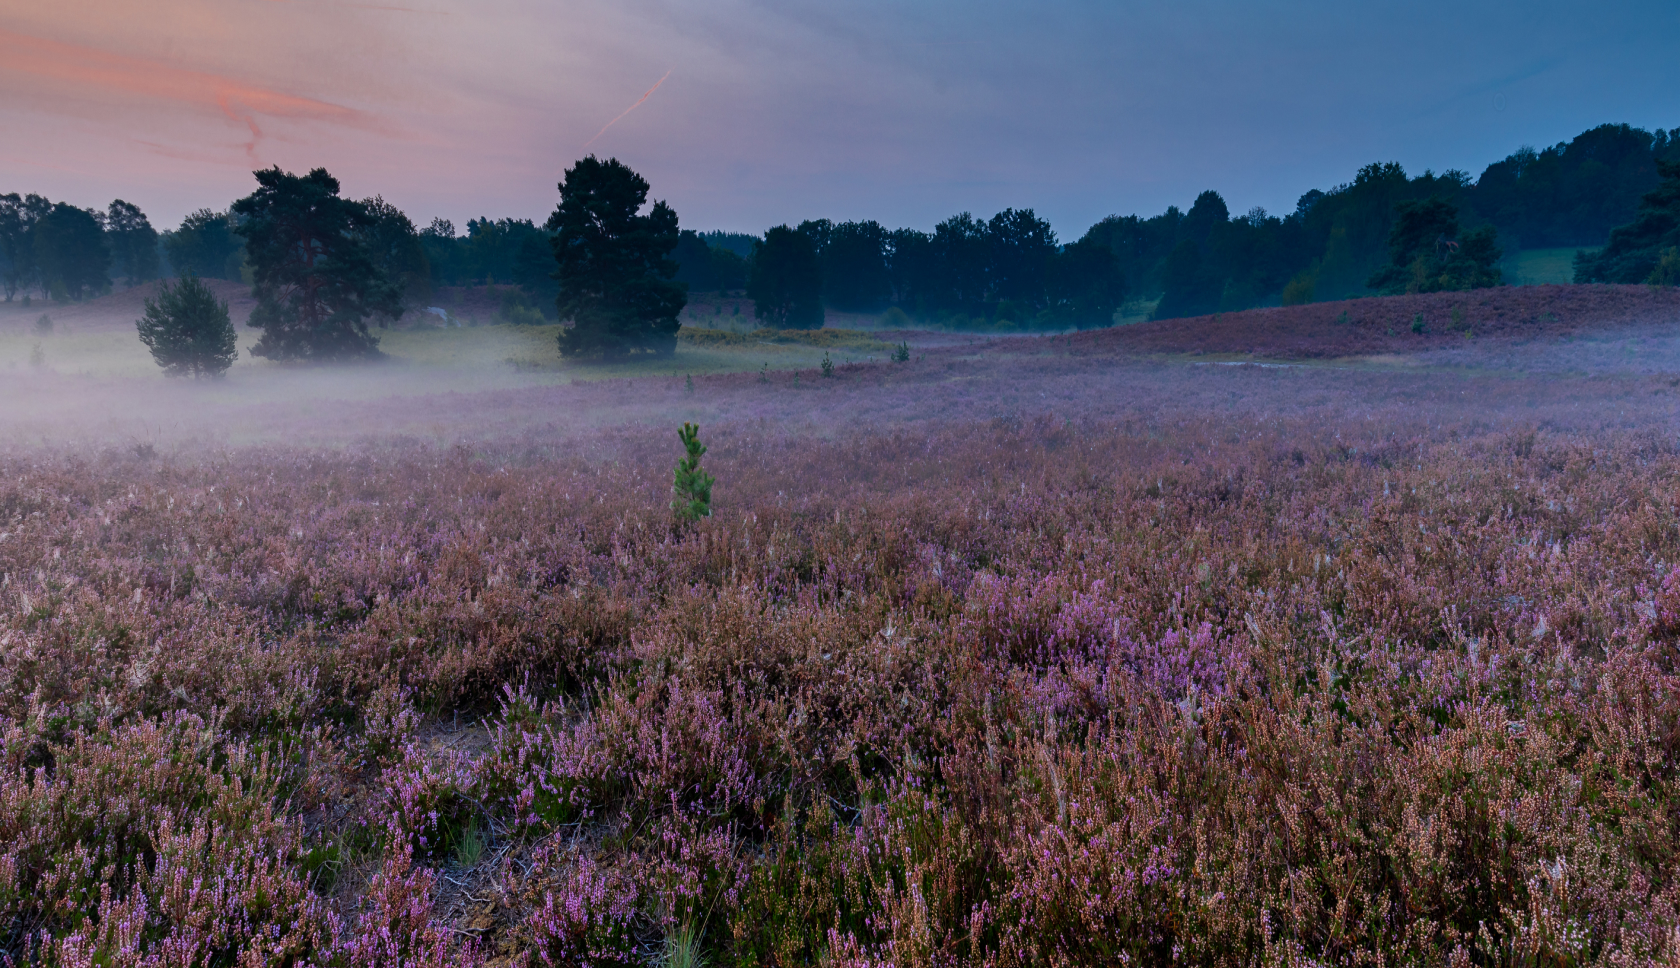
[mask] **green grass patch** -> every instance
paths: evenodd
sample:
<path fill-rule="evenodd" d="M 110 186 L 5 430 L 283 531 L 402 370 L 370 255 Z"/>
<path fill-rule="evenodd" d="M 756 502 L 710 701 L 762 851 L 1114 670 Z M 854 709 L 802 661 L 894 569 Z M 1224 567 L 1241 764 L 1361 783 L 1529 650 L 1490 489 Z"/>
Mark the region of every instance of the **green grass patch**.
<path fill-rule="evenodd" d="M 1573 284 L 1573 260 L 1577 248 L 1555 248 L 1521 251 L 1504 260 L 1500 265 L 1506 283 L 1512 285 Z"/>

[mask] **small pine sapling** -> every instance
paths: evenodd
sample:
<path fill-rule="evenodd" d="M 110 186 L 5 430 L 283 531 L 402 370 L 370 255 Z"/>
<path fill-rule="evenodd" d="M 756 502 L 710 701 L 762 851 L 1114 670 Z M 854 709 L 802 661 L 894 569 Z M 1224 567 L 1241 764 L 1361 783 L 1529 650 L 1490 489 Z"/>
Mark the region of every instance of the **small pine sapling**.
<path fill-rule="evenodd" d="M 1414 314 L 1411 326 L 1411 330 L 1414 334 L 1421 335 L 1427 332 L 1427 327 L 1422 313 Z"/>
<path fill-rule="evenodd" d="M 698 425 L 686 422 L 679 431 L 679 437 L 685 448 L 686 456 L 675 465 L 672 508 L 679 522 L 690 523 L 711 515 L 711 489 L 716 480 L 700 468 L 700 460 L 708 449 L 698 441 Z"/>
<path fill-rule="evenodd" d="M 826 378 L 832 378 L 834 371 L 834 365 L 831 360 L 829 354 L 825 351 L 821 364 L 822 375 Z"/>
<path fill-rule="evenodd" d="M 693 393 L 695 389 L 694 382 L 691 374 L 686 375 L 686 391 L 689 393 Z"/>
<path fill-rule="evenodd" d="M 903 341 L 894 348 L 892 356 L 894 362 L 902 363 L 910 361 L 910 350 L 907 341 Z"/>
<path fill-rule="evenodd" d="M 43 335 L 50 334 L 53 329 L 53 322 L 48 314 L 43 314 L 35 321 L 35 328 L 38 333 Z"/>

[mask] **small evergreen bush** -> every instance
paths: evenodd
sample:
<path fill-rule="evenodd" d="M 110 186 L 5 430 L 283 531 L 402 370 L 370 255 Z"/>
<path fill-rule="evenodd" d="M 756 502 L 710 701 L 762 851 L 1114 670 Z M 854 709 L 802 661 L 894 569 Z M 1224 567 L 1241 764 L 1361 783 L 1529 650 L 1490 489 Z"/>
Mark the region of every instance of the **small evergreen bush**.
<path fill-rule="evenodd" d="M 173 286 L 167 283 L 161 286 L 156 300 L 147 299 L 145 316 L 137 322 L 139 337 L 168 376 L 221 377 L 237 357 L 236 335 L 229 317 L 228 303 L 217 301 L 211 290 L 194 275 L 186 275 Z"/>
<path fill-rule="evenodd" d="M 711 489 L 716 480 L 700 468 L 700 461 L 707 448 L 698 441 L 698 425 L 685 422 L 679 432 L 679 438 L 685 447 L 686 455 L 675 467 L 673 488 L 674 496 L 672 507 L 679 522 L 690 523 L 711 515 Z"/>

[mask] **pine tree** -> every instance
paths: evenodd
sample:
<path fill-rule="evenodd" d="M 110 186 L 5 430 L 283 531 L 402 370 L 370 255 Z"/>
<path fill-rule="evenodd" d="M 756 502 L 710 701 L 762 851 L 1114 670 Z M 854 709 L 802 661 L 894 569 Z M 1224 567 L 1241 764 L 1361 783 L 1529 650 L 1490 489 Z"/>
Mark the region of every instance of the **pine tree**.
<path fill-rule="evenodd" d="M 218 302 L 210 289 L 195 276 L 187 275 L 173 286 L 167 283 L 161 285 L 156 301 L 147 298 L 145 316 L 137 322 L 139 337 L 168 377 L 221 377 L 237 357 L 236 338 L 226 302 Z"/>
<path fill-rule="evenodd" d="M 378 340 L 369 333 L 367 319 L 376 312 L 394 320 L 403 314 L 401 291 L 374 260 L 364 236 L 377 222 L 363 203 L 339 197 L 340 183 L 322 168 L 300 177 L 275 168 L 255 173 L 260 189 L 234 204 L 232 212 L 244 220 L 235 230 L 247 241 L 247 253 L 255 274 L 254 292 L 259 302 L 249 324 L 265 332 L 251 353 L 276 360 L 319 360 L 376 356 Z"/>
<path fill-rule="evenodd" d="M 614 158 L 603 162 L 590 155 L 568 170 L 559 186 L 561 201 L 545 226 L 551 233 L 559 292 L 556 303 L 560 319 L 573 323 L 558 336 L 559 350 L 565 356 L 595 356 L 613 359 L 644 352 L 670 356 L 675 350 L 678 316 L 686 302 L 685 287 L 674 280 L 679 265 L 669 257 L 679 239 L 677 214 L 663 201 L 656 201 L 647 215 L 637 214 L 647 198 L 648 182 Z"/>
<path fill-rule="evenodd" d="M 711 515 L 711 489 L 716 480 L 700 468 L 700 460 L 708 449 L 698 441 L 698 425 L 686 422 L 679 431 L 679 438 L 685 447 L 686 455 L 675 467 L 673 488 L 674 496 L 672 507 L 679 522 L 690 523 Z"/>

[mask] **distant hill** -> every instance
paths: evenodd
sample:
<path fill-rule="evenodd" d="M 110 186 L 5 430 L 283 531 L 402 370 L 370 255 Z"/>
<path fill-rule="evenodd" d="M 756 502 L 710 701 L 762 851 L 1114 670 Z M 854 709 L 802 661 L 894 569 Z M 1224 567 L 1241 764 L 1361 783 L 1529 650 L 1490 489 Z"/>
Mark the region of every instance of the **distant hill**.
<path fill-rule="evenodd" d="M 1592 331 L 1647 325 L 1680 326 L 1680 288 L 1621 285 L 1539 285 L 1456 292 L 1359 299 L 1235 312 L 1143 323 L 1081 333 L 1068 338 L 1071 346 L 1107 351 L 1182 354 L 1248 355 L 1270 359 L 1314 359 L 1414 352 L 1462 344 L 1467 340 L 1525 340 L 1579 335 Z M 1424 333 L 1413 332 L 1414 321 L 1421 316 Z"/>

